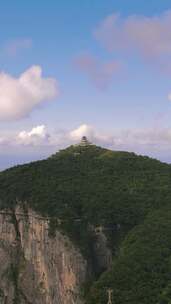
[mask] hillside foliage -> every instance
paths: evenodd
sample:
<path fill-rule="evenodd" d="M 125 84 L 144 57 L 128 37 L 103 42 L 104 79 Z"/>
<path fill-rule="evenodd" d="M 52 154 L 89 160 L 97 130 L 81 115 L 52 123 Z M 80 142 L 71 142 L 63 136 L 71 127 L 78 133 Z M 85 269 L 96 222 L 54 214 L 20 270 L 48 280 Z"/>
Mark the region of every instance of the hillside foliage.
<path fill-rule="evenodd" d="M 105 304 L 107 300 L 107 288 L 112 287 L 114 304 L 171 304 L 171 166 L 145 156 L 138 156 L 134 153 L 111 151 L 95 146 L 82 147 L 78 146 L 72 146 L 59 152 L 45 160 L 11 168 L 0 173 L 0 208 L 13 208 L 17 203 L 21 202 L 41 214 L 51 218 L 49 233 L 53 236 L 57 227 L 69 236 L 87 258 L 91 258 L 93 237 L 90 227 L 106 227 L 106 235 L 113 254 L 113 264 L 112 269 L 96 277 L 96 281 L 92 283 L 85 296 L 88 304 Z"/>

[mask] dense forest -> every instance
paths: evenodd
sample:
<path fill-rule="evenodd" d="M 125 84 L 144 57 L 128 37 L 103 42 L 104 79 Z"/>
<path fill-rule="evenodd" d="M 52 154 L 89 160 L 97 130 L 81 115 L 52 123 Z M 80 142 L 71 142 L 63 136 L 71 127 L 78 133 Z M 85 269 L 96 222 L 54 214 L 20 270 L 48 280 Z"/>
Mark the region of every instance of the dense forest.
<path fill-rule="evenodd" d="M 106 288 L 112 288 L 113 292 L 112 296 L 115 304 L 171 304 L 171 166 L 151 158 L 137 155 L 133 153 L 112 151 L 91 145 L 86 147 L 72 146 L 59 152 L 45 160 L 11 168 L 0 173 L 0 208 L 14 208 L 17 203 L 21 201 L 24 206 L 30 207 L 42 215 L 51 217 L 49 232 L 53 238 L 56 229 L 60 229 L 69 236 L 80 249 L 87 259 L 91 259 L 91 246 L 93 236 L 89 227 L 96 227 L 101 226 L 107 228 L 105 233 L 108 239 L 108 243 L 113 253 L 113 264 L 110 270 L 95 275 L 94 279 L 85 289 L 86 304 L 105 304 L 107 300 Z"/>

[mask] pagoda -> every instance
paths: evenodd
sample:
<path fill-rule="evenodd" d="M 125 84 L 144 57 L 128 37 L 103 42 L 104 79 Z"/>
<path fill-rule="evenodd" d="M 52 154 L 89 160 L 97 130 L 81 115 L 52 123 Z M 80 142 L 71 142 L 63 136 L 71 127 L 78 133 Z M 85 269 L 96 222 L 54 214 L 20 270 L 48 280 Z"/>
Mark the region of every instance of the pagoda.
<path fill-rule="evenodd" d="M 85 147 L 91 145 L 91 144 L 88 140 L 86 136 L 83 136 L 79 145 Z"/>

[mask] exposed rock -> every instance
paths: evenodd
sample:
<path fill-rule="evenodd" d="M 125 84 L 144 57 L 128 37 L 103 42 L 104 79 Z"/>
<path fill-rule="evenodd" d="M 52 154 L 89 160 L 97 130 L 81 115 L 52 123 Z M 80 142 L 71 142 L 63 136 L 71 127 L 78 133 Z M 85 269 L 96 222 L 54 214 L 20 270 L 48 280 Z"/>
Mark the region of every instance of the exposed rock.
<path fill-rule="evenodd" d="M 112 263 L 112 253 L 108 246 L 107 238 L 103 231 L 104 230 L 97 230 L 96 228 L 96 240 L 93 247 L 94 247 L 94 255 L 96 260 L 96 264 L 97 272 L 101 273 L 102 272 L 110 268 Z"/>
<path fill-rule="evenodd" d="M 26 212 L 18 206 L 14 211 L 4 211 L 0 213 L 0 304 L 83 304 L 80 294 L 80 286 L 86 281 L 88 270 L 87 263 L 79 251 L 66 236 L 57 231 L 55 237 L 49 237 L 48 228 L 49 226 L 48 219 L 42 217 L 31 210 Z"/>

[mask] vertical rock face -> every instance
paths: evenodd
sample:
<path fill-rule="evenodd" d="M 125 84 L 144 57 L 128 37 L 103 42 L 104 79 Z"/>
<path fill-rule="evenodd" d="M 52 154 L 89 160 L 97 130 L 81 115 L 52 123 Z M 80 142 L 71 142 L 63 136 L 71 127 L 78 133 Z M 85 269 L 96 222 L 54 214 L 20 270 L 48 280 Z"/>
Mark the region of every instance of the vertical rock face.
<path fill-rule="evenodd" d="M 100 273 L 110 268 L 112 264 L 112 253 L 110 249 L 108 247 L 107 238 L 102 229 L 101 230 L 97 228 L 95 232 L 96 239 L 93 245 L 95 260 L 96 258 L 96 269 L 97 273 Z"/>
<path fill-rule="evenodd" d="M 48 220 L 38 215 L 31 210 L 26 213 L 19 207 L 12 211 L 4 211 L 0 213 L 0 304 L 77 304 L 83 304 L 80 294 L 80 287 L 85 282 L 87 275 L 87 263 L 78 250 L 73 245 L 70 240 L 59 232 L 52 238 L 49 237 L 48 228 Z"/>

